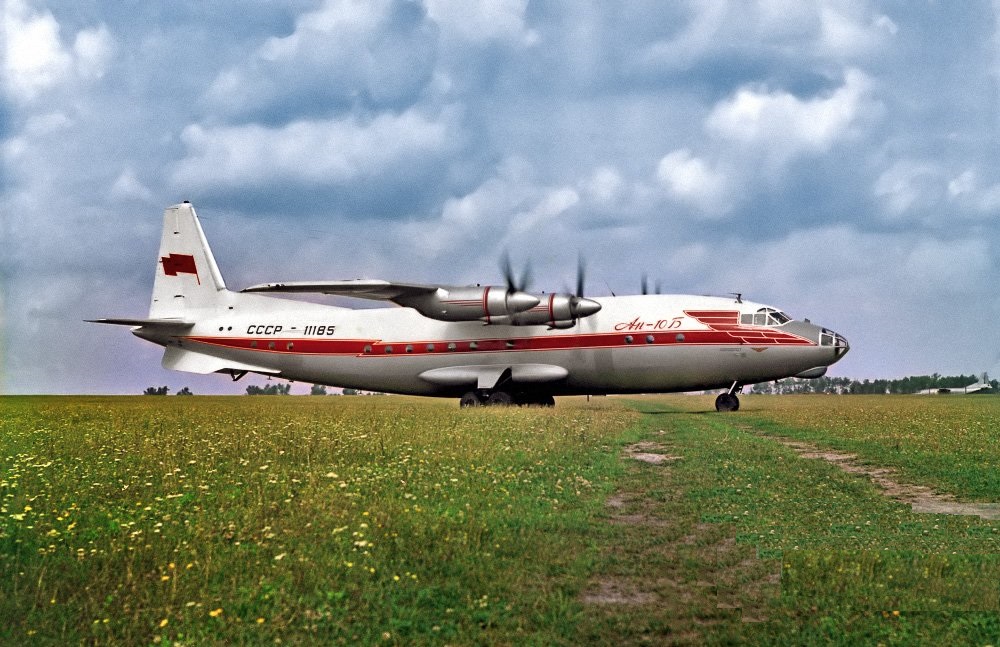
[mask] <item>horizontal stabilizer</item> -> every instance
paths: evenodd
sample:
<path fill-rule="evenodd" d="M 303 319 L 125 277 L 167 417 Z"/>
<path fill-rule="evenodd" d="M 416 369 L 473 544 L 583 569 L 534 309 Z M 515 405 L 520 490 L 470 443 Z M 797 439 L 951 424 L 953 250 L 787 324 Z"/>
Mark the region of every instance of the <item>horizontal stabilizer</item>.
<path fill-rule="evenodd" d="M 157 327 L 163 329 L 176 329 L 180 330 L 193 327 L 195 322 L 172 318 L 150 319 L 110 318 L 101 318 L 103 319 L 85 320 L 86 322 L 139 327 Z"/>
<path fill-rule="evenodd" d="M 371 280 L 359 279 L 357 280 L 273 283 L 255 285 L 244 289 L 242 292 L 305 293 L 316 293 L 379 300 L 392 300 L 402 297 L 432 294 L 442 286 L 421 284 L 397 283 L 381 280 Z"/>
<path fill-rule="evenodd" d="M 167 347 L 163 355 L 162 366 L 168 369 L 201 374 L 235 371 L 239 372 L 243 371 L 277 375 L 280 371 L 270 368 L 257 366 L 173 347 Z"/>
<path fill-rule="evenodd" d="M 568 370 L 560 366 L 544 364 L 522 364 L 513 366 L 497 365 L 475 365 L 447 367 L 428 370 L 420 374 L 420 378 L 435 385 L 446 386 L 454 386 L 475 385 L 479 388 L 492 388 L 503 373 L 509 369 L 511 382 L 519 384 L 526 383 L 535 384 L 553 382 L 565 379 L 568 375 Z"/>

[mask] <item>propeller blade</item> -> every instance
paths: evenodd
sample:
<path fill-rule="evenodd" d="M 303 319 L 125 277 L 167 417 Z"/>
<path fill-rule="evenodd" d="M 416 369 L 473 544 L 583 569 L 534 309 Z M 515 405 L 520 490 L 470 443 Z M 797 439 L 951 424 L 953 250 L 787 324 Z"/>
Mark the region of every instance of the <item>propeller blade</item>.
<path fill-rule="evenodd" d="M 504 251 L 501 257 L 500 263 L 505 283 L 509 291 L 510 290 L 516 290 L 516 280 L 514 276 L 509 255 L 507 251 Z"/>
<path fill-rule="evenodd" d="M 578 297 L 584 297 L 585 275 L 585 263 L 581 254 L 578 258 L 577 279 L 576 291 L 575 295 Z"/>
<path fill-rule="evenodd" d="M 532 280 L 532 270 L 531 265 L 529 260 L 525 265 L 524 269 L 522 273 L 520 281 L 517 287 L 518 290 L 525 291 L 528 289 Z"/>
<path fill-rule="evenodd" d="M 508 251 L 504 251 L 501 257 L 500 264 L 506 286 L 509 291 L 526 291 L 532 279 L 532 272 L 530 262 L 526 264 L 519 281 L 515 275 Z"/>
<path fill-rule="evenodd" d="M 648 295 L 648 275 L 644 272 L 641 276 L 641 295 Z"/>

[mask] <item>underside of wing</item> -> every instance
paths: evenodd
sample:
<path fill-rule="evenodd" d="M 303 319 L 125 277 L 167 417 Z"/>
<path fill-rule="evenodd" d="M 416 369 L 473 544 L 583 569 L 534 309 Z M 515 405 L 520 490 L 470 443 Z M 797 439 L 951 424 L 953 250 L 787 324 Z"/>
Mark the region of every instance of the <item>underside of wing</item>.
<path fill-rule="evenodd" d="M 244 289 L 243 292 L 284 293 L 317 293 L 377 300 L 392 300 L 435 293 L 442 286 L 421 284 L 398 283 L 381 280 L 358 279 L 356 280 L 271 283 L 255 285 Z"/>

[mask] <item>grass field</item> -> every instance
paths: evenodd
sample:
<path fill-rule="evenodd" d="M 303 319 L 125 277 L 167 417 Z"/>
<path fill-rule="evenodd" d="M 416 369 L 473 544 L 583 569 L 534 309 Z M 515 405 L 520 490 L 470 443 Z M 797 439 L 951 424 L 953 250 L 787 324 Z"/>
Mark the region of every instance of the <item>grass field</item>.
<path fill-rule="evenodd" d="M 672 397 L 560 401 L 556 409 L 459 409 L 451 402 L 389 397 L 0 398 L 0 641 L 9 644 L 539 644 L 1000 644 L 1000 522 L 969 516 L 914 513 L 867 480 L 822 460 L 802 458 L 778 439 L 793 439 L 858 455 L 858 461 L 891 468 L 898 481 L 928 485 L 966 501 L 1000 503 L 1000 446 L 993 438 L 1000 416 L 1000 397 L 747 396 L 738 414 L 711 413 L 710 398 Z"/>

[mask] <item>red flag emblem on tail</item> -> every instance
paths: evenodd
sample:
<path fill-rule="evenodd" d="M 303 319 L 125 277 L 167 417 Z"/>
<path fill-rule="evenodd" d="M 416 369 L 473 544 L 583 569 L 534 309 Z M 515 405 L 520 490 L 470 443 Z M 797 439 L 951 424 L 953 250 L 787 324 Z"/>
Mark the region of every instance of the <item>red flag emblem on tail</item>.
<path fill-rule="evenodd" d="M 170 255 L 160 258 L 165 274 L 169 276 L 176 276 L 180 273 L 194 274 L 198 280 L 200 286 L 200 280 L 193 255 L 168 254 Z"/>

